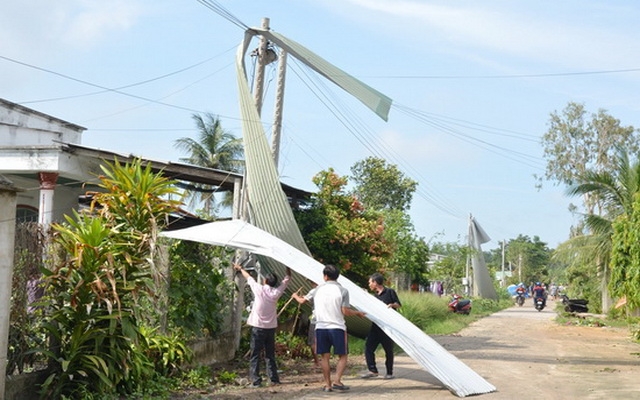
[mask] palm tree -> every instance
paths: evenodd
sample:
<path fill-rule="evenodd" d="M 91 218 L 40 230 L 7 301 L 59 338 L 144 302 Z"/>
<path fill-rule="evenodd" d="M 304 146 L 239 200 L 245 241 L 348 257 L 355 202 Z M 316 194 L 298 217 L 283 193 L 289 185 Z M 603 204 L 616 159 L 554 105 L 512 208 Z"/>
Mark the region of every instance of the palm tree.
<path fill-rule="evenodd" d="M 188 137 L 177 139 L 175 143 L 175 148 L 187 152 L 190 156 L 179 160 L 197 166 L 241 173 L 244 165 L 242 141 L 229 132 L 223 129 L 220 119 L 207 112 L 204 116 L 193 113 L 192 117 L 195 122 L 199 132 L 199 137 L 197 141 Z M 193 206 L 198 200 L 204 204 L 204 212 L 211 217 L 216 207 L 215 194 L 218 190 L 215 186 L 200 184 L 187 186 L 183 196 L 190 199 Z M 221 204 L 230 206 L 232 197 L 227 195 Z"/>
<path fill-rule="evenodd" d="M 608 267 L 611 255 L 613 230 L 613 223 L 616 218 L 623 214 L 629 215 L 632 211 L 635 194 L 640 193 L 640 162 L 636 161 L 632 164 L 627 151 L 618 147 L 613 171 L 596 172 L 592 171 L 586 172 L 579 176 L 576 184 L 569 187 L 567 193 L 574 196 L 583 195 L 595 206 L 592 212 L 585 215 L 584 224 L 588 230 L 589 242 L 591 250 L 598 268 L 602 273 L 603 280 L 602 285 L 602 301 L 603 311 L 607 311 L 610 304 L 608 293 L 608 285 L 609 274 Z"/>

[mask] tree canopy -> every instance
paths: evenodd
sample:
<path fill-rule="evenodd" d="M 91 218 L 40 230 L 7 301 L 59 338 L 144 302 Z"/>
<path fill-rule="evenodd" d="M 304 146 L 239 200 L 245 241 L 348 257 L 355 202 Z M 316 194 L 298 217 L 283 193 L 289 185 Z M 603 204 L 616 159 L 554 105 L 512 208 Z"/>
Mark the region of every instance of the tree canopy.
<path fill-rule="evenodd" d="M 364 285 L 371 273 L 380 272 L 388 276 L 388 272 L 402 272 L 407 274 L 409 281 L 421 283 L 425 281 L 429 252 L 428 246 L 423 239 L 417 236 L 407 211 L 417 184 L 404 176 L 397 167 L 377 158 L 370 157 L 353 165 L 354 177 L 340 177 L 331 169 L 318 173 L 313 180 L 319 190 L 310 208 L 294 211 L 306 242 L 314 256 L 323 262 L 339 265 L 350 279 Z M 356 183 L 351 191 L 346 190 L 350 180 Z"/>
<path fill-rule="evenodd" d="M 384 230 L 383 218 L 380 213 L 367 211 L 359 200 L 346 192 L 347 178 L 338 176 L 332 168 L 314 175 L 313 181 L 319 189 L 310 208 L 294 211 L 299 226 L 311 253 L 322 263 L 337 265 L 345 276 L 361 285 L 365 285 L 369 276 L 376 272 L 383 272 L 388 266 L 387 260 L 391 249 L 383 234 Z"/>
<path fill-rule="evenodd" d="M 189 154 L 188 157 L 180 158 L 181 161 L 197 166 L 234 172 L 242 172 L 244 166 L 242 141 L 223 128 L 220 118 L 208 113 L 203 116 L 196 114 L 192 116 L 198 130 L 198 140 L 188 137 L 177 139 L 174 144 L 176 148 Z M 218 187 L 202 184 L 181 185 L 185 190 L 184 197 L 190 199 L 192 205 L 199 200 L 204 206 L 204 213 L 208 216 L 215 214 L 216 204 L 215 194 Z M 232 196 L 227 196 L 222 200 L 224 205 L 231 204 Z"/>
<path fill-rule="evenodd" d="M 570 277 L 576 277 L 576 281 L 570 282 L 572 286 L 595 287 L 594 282 L 600 279 L 601 301 L 604 311 L 608 310 L 610 300 L 607 291 L 609 275 L 608 265 L 611 256 L 612 242 L 612 221 L 629 210 L 629 205 L 637 186 L 637 180 L 630 175 L 631 170 L 626 154 L 637 154 L 640 147 L 640 138 L 636 129 L 631 126 L 623 126 L 618 119 L 611 116 L 604 110 L 588 115 L 583 104 L 569 103 L 561 113 L 555 112 L 551 114 L 548 131 L 543 138 L 544 153 L 547 163 L 545 178 L 568 187 L 567 194 L 575 196 L 581 195 L 582 207 L 571 206 L 573 211 L 582 210 L 582 219 L 578 226 L 572 228 L 570 243 L 559 247 L 558 252 L 568 251 L 567 255 L 558 254 L 561 259 L 574 258 L 569 264 L 573 272 L 566 275 Z M 583 260 L 585 264 L 580 266 L 574 260 Z M 584 256 L 576 256 L 575 251 L 584 252 Z"/>
<path fill-rule="evenodd" d="M 640 192 L 634 196 L 634 201 L 630 212 L 617 217 L 613 224 L 613 245 L 611 261 L 611 278 L 609 283 L 609 287 L 612 295 L 626 299 L 626 307 L 630 310 L 634 310 L 640 308 Z"/>
<path fill-rule="evenodd" d="M 383 159 L 373 157 L 369 157 L 364 160 L 357 162 L 351 167 L 352 179 L 355 185 L 353 192 L 363 204 L 365 207 L 377 210 L 393 210 L 408 211 L 411 205 L 412 197 L 417 187 L 417 182 L 407 177 L 400 171 L 396 165 L 389 164 Z"/>
<path fill-rule="evenodd" d="M 577 177 L 588 172 L 610 171 L 614 168 L 616 147 L 623 143 L 625 149 L 632 153 L 636 153 L 640 147 L 640 139 L 635 128 L 631 126 L 622 126 L 620 121 L 601 109 L 589 116 L 583 104 L 571 102 L 560 112 L 555 111 L 551 113 L 547 131 L 542 138 L 544 157 L 547 161 L 544 178 L 557 184 L 573 185 Z"/>
<path fill-rule="evenodd" d="M 519 235 L 517 238 L 509 240 L 506 247 L 506 260 L 512 265 L 514 273 L 512 283 L 520 282 L 527 283 L 539 281 L 549 283 L 549 273 L 548 268 L 550 261 L 551 253 L 544 241 L 543 243 L 537 235 L 532 238 L 525 235 Z"/>

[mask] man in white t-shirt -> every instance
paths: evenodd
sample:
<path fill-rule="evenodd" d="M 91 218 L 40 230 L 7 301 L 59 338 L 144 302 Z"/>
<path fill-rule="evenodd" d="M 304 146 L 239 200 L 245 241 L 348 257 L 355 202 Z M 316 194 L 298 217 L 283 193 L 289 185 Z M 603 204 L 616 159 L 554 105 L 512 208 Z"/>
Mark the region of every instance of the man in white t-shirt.
<path fill-rule="evenodd" d="M 349 299 L 349 292 L 337 282 L 339 275 L 339 269 L 332 265 L 326 265 L 323 271 L 323 278 L 325 282 L 303 297 L 295 293 L 291 296 L 300 303 L 307 301 L 313 301 L 316 324 L 315 334 L 316 340 L 316 351 L 321 357 L 320 362 L 325 384 L 322 390 L 328 392 L 335 390 L 343 391 L 350 389 L 340 381 L 346 368 L 348 359 L 347 332 L 344 316 L 357 316 L 364 317 L 364 313 L 350 308 Z M 336 380 L 332 383 L 330 372 L 330 359 L 332 346 L 334 354 L 339 356 L 338 362 L 336 366 Z"/>

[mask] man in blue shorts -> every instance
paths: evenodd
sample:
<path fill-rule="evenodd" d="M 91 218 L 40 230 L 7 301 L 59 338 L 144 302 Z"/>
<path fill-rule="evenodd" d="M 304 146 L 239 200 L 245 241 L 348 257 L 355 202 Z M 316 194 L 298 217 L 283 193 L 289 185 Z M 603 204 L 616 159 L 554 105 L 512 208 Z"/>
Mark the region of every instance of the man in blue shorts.
<path fill-rule="evenodd" d="M 356 316 L 365 317 L 364 313 L 350 308 L 349 299 L 349 292 L 337 282 L 339 271 L 334 265 L 326 265 L 323 271 L 323 278 L 325 282 L 303 297 L 295 293 L 291 296 L 300 303 L 313 300 L 314 310 L 314 315 L 316 319 L 316 351 L 321 357 L 320 362 L 325 384 L 322 391 L 329 392 L 336 390 L 344 391 L 350 389 L 340 381 L 346 368 L 348 359 L 347 332 L 344 316 Z M 334 354 L 339 356 L 336 368 L 336 376 L 333 384 L 331 379 L 330 360 L 332 346 Z"/>

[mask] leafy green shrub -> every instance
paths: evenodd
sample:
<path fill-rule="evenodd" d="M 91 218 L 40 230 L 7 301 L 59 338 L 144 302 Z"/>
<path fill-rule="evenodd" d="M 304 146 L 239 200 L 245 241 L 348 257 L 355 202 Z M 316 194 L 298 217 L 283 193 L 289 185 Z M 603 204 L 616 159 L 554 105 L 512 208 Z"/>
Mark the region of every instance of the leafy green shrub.
<path fill-rule="evenodd" d="M 116 244 L 115 233 L 103 218 L 77 214 L 75 219 L 67 218 L 68 226 L 56 226 L 57 233 L 56 242 L 71 255 L 52 270 L 43 270 L 47 284 L 47 302 L 51 305 L 44 326 L 57 346 L 43 352 L 55 362 L 53 371 L 43 385 L 44 394 L 53 398 L 74 393 L 79 386 L 92 387 L 101 393 L 126 392 L 137 389 L 137 383 L 150 377 L 153 372 L 152 364 L 134 346 L 140 337 L 133 311 L 133 291 L 138 291 L 146 275 L 140 268 L 121 269 L 114 261 L 122 256 L 126 250 Z M 127 279 L 123 274 L 130 274 Z"/>
<path fill-rule="evenodd" d="M 237 373 L 233 371 L 222 370 L 222 371 L 218 373 L 217 377 L 217 381 L 222 384 L 229 384 L 235 382 L 235 381 L 238 377 Z"/>
<path fill-rule="evenodd" d="M 229 295 L 232 289 L 232 283 L 227 281 L 219 264 L 221 259 L 229 259 L 228 255 L 223 248 L 186 241 L 174 241 L 170 247 L 171 271 L 171 283 L 169 289 L 169 296 L 170 300 L 168 316 L 170 326 L 181 330 L 189 337 L 204 337 L 213 335 L 221 330 L 224 316 L 230 312 L 230 306 Z M 226 269 L 232 266 L 222 264 Z"/>
<path fill-rule="evenodd" d="M 206 366 L 201 366 L 194 368 L 190 369 L 182 373 L 181 380 L 181 387 L 188 387 L 198 389 L 203 389 L 207 387 L 211 384 L 212 372 L 210 367 Z"/>
<path fill-rule="evenodd" d="M 168 335 L 158 334 L 156 329 L 151 329 L 144 326 L 140 328 L 140 332 L 142 339 L 143 350 L 148 359 L 153 363 L 155 371 L 163 376 L 173 376 L 180 368 L 180 366 L 191 361 L 192 357 L 192 352 L 182 339 L 177 335 Z"/>
<path fill-rule="evenodd" d="M 152 266 L 157 232 L 177 203 L 162 199 L 173 192 L 171 182 L 153 173 L 150 166 L 143 167 L 139 160 L 125 165 L 116 164 L 104 169 L 100 185 L 106 192 L 96 194 L 90 210 L 66 218 L 66 224 L 54 225 L 55 234 L 54 243 L 59 251 L 59 258 L 50 269 L 43 269 L 46 296 L 41 303 L 46 317 L 45 327 L 51 338 L 51 348 L 44 351 L 53 367 L 41 390 L 42 396 L 48 398 L 86 398 L 86 392 L 99 393 L 104 396 L 119 394 L 124 395 L 143 392 L 156 375 L 154 363 L 146 354 L 145 338 L 140 329 L 145 316 L 138 305 L 140 300 L 151 295 L 154 275 Z"/>
<path fill-rule="evenodd" d="M 308 359 L 312 358 L 311 349 L 307 343 L 307 338 L 299 336 L 293 335 L 287 332 L 279 332 L 276 336 L 276 351 L 277 357 L 283 358 L 298 359 L 303 358 Z"/>

